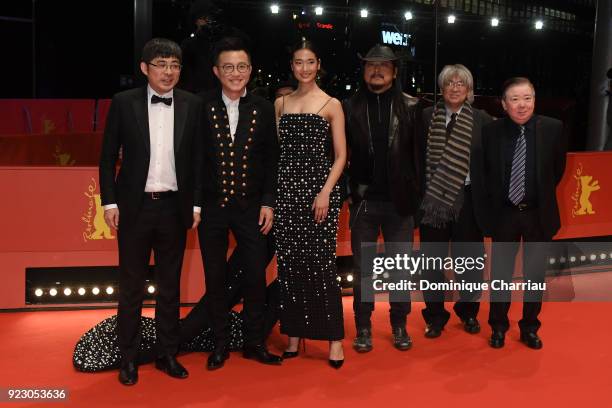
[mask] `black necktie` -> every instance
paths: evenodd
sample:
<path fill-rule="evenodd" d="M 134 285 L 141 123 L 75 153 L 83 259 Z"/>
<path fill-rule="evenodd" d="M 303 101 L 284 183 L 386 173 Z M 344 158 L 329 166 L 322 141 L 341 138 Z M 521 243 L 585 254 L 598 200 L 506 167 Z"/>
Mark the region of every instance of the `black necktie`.
<path fill-rule="evenodd" d="M 448 140 L 449 138 L 456 121 L 457 113 L 452 113 L 451 116 L 451 118 L 446 128 L 446 139 Z"/>
<path fill-rule="evenodd" d="M 151 103 L 153 104 L 160 103 L 160 102 L 166 104 L 167 106 L 171 106 L 172 102 L 172 97 L 170 97 L 166 98 L 155 95 L 152 95 L 151 99 Z"/>

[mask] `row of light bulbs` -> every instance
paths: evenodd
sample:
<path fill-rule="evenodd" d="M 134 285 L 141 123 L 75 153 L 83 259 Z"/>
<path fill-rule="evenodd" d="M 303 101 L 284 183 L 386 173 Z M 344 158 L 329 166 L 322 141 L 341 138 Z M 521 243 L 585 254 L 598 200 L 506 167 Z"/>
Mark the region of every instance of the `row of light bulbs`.
<path fill-rule="evenodd" d="M 549 258 L 549 264 L 553 265 L 557 263 L 557 260 L 560 264 L 564 264 L 568 259 L 572 264 L 578 261 L 582 262 L 586 262 L 587 260 L 591 261 L 604 260 L 608 259 L 612 260 L 612 251 L 608 254 L 604 253 L 597 254 L 593 253 L 588 256 L 584 255 L 578 256 L 580 257 L 574 256 L 570 256 L 567 260 L 565 257 L 555 258 Z"/>
<path fill-rule="evenodd" d="M 274 4 L 270 6 L 271 14 L 279 14 L 280 10 L 280 6 L 278 4 Z M 535 30 L 541 30 L 544 26 L 544 22 L 541 20 L 537 20 L 534 24 Z M 493 27 L 498 27 L 500 23 L 499 18 L 493 17 L 490 21 L 490 25 Z M 454 24 L 456 21 L 456 16 L 453 14 L 449 14 L 447 17 L 448 24 Z M 404 14 L 404 19 L 408 21 L 413 19 L 413 13 L 410 11 L 406 11 Z M 368 9 L 364 8 L 360 10 L 360 14 L 361 18 L 367 18 L 369 14 Z M 324 10 L 322 6 L 315 6 L 314 9 L 316 15 L 322 15 Z M 293 17 L 295 20 L 298 16 L 294 13 Z M 306 14 L 303 10 L 301 14 Z"/>
<path fill-rule="evenodd" d="M 79 287 L 75 293 L 72 288 L 68 287 L 63 289 L 63 294 L 67 297 L 73 295 L 73 293 L 83 296 L 87 294 L 87 290 L 83 287 Z M 55 287 L 51 287 L 47 292 L 49 296 L 54 297 L 59 294 L 59 290 Z M 34 295 L 37 297 L 42 297 L 46 292 L 41 288 L 36 288 L 34 291 Z M 99 295 L 102 291 L 99 287 L 95 286 L 91 288 L 91 293 L 95 296 Z M 107 286 L 104 291 L 108 295 L 112 295 L 115 290 L 112 286 Z M 150 294 L 154 294 L 156 289 L 154 285 L 149 285 L 147 288 L 147 292 Z"/>

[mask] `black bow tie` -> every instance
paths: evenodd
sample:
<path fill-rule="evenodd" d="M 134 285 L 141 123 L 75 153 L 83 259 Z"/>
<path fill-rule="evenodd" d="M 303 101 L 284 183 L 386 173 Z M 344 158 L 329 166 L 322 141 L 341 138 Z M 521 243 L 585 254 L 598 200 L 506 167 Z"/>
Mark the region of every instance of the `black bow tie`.
<path fill-rule="evenodd" d="M 167 106 L 171 106 L 172 102 L 172 97 L 170 97 L 166 98 L 155 95 L 152 95 L 151 99 L 151 103 L 153 104 L 160 103 L 160 102 L 166 104 Z"/>

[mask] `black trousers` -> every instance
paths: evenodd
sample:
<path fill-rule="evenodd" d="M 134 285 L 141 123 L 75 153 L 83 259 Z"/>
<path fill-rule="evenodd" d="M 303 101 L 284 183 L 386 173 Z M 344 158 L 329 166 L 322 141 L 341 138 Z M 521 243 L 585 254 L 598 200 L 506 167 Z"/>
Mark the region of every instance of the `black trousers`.
<path fill-rule="evenodd" d="M 155 315 L 157 339 L 157 355 L 173 355 L 177 353 L 179 344 L 179 322 L 180 276 L 186 241 L 186 229 L 180 215 L 178 196 L 156 200 L 145 197 L 141 211 L 134 220 L 120 222 L 118 236 L 120 276 L 119 280 L 118 335 L 119 347 L 124 361 L 132 361 L 136 359 L 141 338 L 140 326 L 142 305 L 145 292 L 145 283 L 152 250 L 155 262 L 155 280 L 157 284 Z"/>
<path fill-rule="evenodd" d="M 448 223 L 441 228 L 437 228 L 427 225 L 420 225 L 420 231 L 421 247 L 424 254 L 429 257 L 444 258 L 450 254 L 453 258 L 464 257 L 476 258 L 484 256 L 483 234 L 478 226 L 475 218 L 471 190 L 471 186 L 465 186 L 464 191 L 464 203 L 457 221 Z M 426 306 L 421 312 L 426 323 L 439 329 L 443 329 L 450 317 L 450 313 L 444 308 L 445 292 L 429 290 L 423 293 Z M 459 299 L 455 304 L 453 309 L 460 319 L 476 318 L 480 305 L 479 300 L 481 295 L 480 291 L 459 291 Z M 461 282 L 482 283 L 484 270 L 474 269 L 460 273 L 454 272 L 454 282 Z M 444 270 L 432 268 L 423 270 L 422 277 L 431 282 L 441 283 L 445 281 Z"/>
<path fill-rule="evenodd" d="M 539 216 L 536 208 L 520 211 L 516 208 L 506 207 L 500 217 L 501 222 L 493 233 L 491 280 L 500 280 L 507 283 L 512 282 L 516 256 L 523 240 L 523 278 L 536 283 L 541 283 L 545 281 L 546 260 L 552 237 L 543 234 L 539 225 Z M 509 327 L 508 311 L 510 307 L 511 295 L 510 291 L 492 291 L 489 318 L 489 324 L 494 331 L 506 332 Z M 524 291 L 523 313 L 519 325 L 521 332 L 537 332 L 541 325 L 538 317 L 541 310 L 543 291 Z"/>
<path fill-rule="evenodd" d="M 371 277 L 372 271 L 368 270 L 362 273 L 362 243 L 375 243 L 381 230 L 385 243 L 392 244 L 390 249 L 384 252 L 386 257 L 393 257 L 397 254 L 406 254 L 410 255 L 412 247 L 413 230 L 414 224 L 412 216 L 402 216 L 398 214 L 392 202 L 363 200 L 359 203 L 350 207 L 351 243 L 355 279 L 353 285 L 354 295 L 353 308 L 355 316 L 355 323 L 358 330 L 371 327 L 371 316 L 374 309 L 374 302 L 362 301 L 362 285 L 368 288 L 372 285 Z M 390 322 L 392 327 L 404 327 L 411 308 L 409 291 L 400 295 L 408 301 L 394 301 L 394 293 L 390 293 Z"/>
<path fill-rule="evenodd" d="M 228 232 L 232 231 L 241 251 L 241 257 L 244 267 L 243 288 L 242 293 L 244 301 L 245 344 L 250 347 L 264 342 L 264 311 L 266 299 L 266 237 L 260 231 L 259 220 L 260 206 L 252 206 L 244 210 L 233 203 L 223 208 L 215 204 L 203 206 L 203 220 L 198 229 L 199 241 L 203 259 L 206 290 L 213 330 L 215 334 L 217 347 L 225 347 L 229 342 L 228 306 L 230 302 L 226 284 L 228 266 L 227 266 Z"/>

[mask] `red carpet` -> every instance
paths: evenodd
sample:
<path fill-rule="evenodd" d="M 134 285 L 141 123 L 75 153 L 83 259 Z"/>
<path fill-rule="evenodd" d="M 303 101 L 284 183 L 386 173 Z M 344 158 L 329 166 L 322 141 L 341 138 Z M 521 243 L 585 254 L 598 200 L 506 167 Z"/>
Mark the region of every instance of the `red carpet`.
<path fill-rule="evenodd" d="M 307 341 L 306 355 L 287 361 L 280 367 L 263 366 L 234 352 L 223 369 L 213 372 L 205 371 L 205 355 L 198 353 L 183 356 L 179 359 L 191 373 L 188 380 L 174 380 L 149 365 L 140 368 L 140 382 L 132 388 L 118 384 L 116 371 L 94 374 L 76 373 L 71 364 L 72 349 L 81 334 L 104 318 L 114 314 L 113 310 L 12 313 L 0 314 L 0 334 L 1 356 L 0 388 L 43 387 L 68 388 L 69 400 L 59 405 L 86 407 L 96 406 L 129 407 L 263 406 L 268 407 L 374 406 L 394 402 L 404 406 L 453 407 L 474 406 L 515 407 L 546 406 L 610 406 L 612 384 L 611 303 L 546 303 L 542 316 L 543 326 L 540 332 L 544 345 L 543 350 L 533 351 L 519 342 L 516 321 L 520 313 L 519 303 L 514 305 L 511 312 L 512 327 L 506 338 L 506 347 L 500 350 L 489 349 L 487 342 L 490 332 L 485 323 L 489 305 L 484 304 L 480 315 L 483 331 L 476 336 L 464 333 L 454 315 L 440 339 L 430 340 L 423 337 L 424 324 L 420 312 L 422 304 L 414 304 L 407 327 L 414 340 L 413 350 L 397 352 L 390 343 L 387 306 L 379 302 L 374 318 L 374 349 L 370 354 L 358 355 L 350 348 L 354 330 L 352 319 L 351 298 L 345 298 L 346 334 L 345 347 L 346 363 L 338 372 L 326 365 L 328 343 Z M 269 342 L 270 349 L 281 352 L 286 340 L 275 331 Z M 0 403 L 9 406 L 42 406 L 42 402 Z"/>

